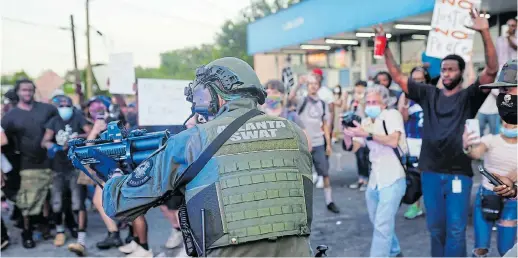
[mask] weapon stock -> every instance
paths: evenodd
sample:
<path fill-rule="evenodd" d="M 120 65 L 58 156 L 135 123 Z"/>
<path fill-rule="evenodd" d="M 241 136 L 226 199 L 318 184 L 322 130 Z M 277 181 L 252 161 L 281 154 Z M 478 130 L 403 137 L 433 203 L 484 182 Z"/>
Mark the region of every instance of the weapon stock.
<path fill-rule="evenodd" d="M 97 173 L 97 177 L 104 181 L 108 180 L 120 163 L 130 166 L 133 169 L 159 149 L 164 146 L 170 135 L 168 130 L 159 132 L 149 133 L 144 130 L 137 129 L 128 133 L 119 121 L 112 121 L 107 126 L 107 130 L 101 134 L 99 139 L 92 140 L 74 139 L 68 142 L 69 147 L 68 156 L 74 166 L 82 171 L 99 185 L 98 180 L 89 173 L 85 166 L 90 165 L 93 170 Z"/>

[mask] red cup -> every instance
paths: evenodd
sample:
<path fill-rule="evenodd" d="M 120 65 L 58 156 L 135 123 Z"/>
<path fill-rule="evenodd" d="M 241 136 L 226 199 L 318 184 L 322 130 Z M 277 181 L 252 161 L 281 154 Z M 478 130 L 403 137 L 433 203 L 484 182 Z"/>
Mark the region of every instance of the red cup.
<path fill-rule="evenodd" d="M 383 36 L 379 35 L 375 37 L 374 56 L 375 59 L 381 59 L 384 57 L 385 47 L 386 49 L 387 40 L 386 36 Z"/>

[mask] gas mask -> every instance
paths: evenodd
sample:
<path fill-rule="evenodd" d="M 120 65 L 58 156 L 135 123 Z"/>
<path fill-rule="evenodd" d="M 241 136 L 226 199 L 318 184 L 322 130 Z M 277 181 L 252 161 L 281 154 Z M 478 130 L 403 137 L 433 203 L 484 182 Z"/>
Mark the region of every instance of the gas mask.
<path fill-rule="evenodd" d="M 218 66 L 214 66 L 207 68 L 205 65 L 196 69 L 196 79 L 185 88 L 184 93 L 186 96 L 187 101 L 192 102 L 191 111 L 191 115 L 185 120 L 184 124 L 197 113 L 198 115 L 198 122 L 212 120 L 218 112 L 220 108 L 218 95 L 216 91 L 216 88 L 223 92 L 230 92 L 234 86 L 243 84 L 233 72 L 224 67 Z"/>

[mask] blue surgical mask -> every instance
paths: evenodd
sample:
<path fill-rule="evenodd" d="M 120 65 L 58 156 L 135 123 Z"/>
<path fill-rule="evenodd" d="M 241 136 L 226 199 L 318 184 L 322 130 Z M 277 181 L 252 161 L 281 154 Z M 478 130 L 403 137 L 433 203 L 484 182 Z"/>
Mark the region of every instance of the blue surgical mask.
<path fill-rule="evenodd" d="M 506 137 L 510 138 L 514 138 L 518 137 L 518 128 L 509 129 L 504 127 L 501 127 L 500 130 L 501 134 L 505 136 Z"/>
<path fill-rule="evenodd" d="M 72 117 L 73 113 L 73 108 L 71 107 L 59 107 L 58 110 L 59 114 L 63 120 L 67 121 Z"/>
<path fill-rule="evenodd" d="M 373 119 L 377 117 L 378 117 L 381 112 L 381 107 L 377 105 L 373 106 L 370 105 L 365 107 L 365 114 L 369 117 Z"/>

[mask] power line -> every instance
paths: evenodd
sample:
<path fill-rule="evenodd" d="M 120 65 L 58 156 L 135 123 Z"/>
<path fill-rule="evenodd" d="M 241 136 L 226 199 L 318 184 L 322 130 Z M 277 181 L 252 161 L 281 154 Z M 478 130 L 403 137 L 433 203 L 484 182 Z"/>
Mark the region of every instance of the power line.
<path fill-rule="evenodd" d="M 72 28 L 61 26 L 59 26 L 47 24 L 39 23 L 28 21 L 10 18 L 8 17 L 2 17 L 2 20 L 4 20 L 12 22 L 17 23 L 34 26 L 52 28 L 62 30 L 69 30 Z"/>

